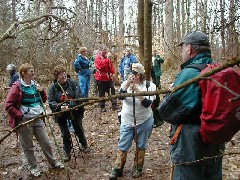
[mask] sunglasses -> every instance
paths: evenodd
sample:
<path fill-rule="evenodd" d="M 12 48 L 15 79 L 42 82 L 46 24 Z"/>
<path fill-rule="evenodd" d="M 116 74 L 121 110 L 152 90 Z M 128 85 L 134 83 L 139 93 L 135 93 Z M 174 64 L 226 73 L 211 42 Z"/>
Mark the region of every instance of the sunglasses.
<path fill-rule="evenodd" d="M 27 73 L 34 73 L 34 70 L 32 69 L 27 71 L 29 72 Z"/>

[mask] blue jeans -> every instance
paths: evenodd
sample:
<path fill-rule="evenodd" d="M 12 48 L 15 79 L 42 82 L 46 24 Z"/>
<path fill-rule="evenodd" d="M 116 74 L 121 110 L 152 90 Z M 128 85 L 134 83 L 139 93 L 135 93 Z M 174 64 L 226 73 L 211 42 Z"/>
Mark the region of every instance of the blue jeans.
<path fill-rule="evenodd" d="M 147 141 L 152 131 L 153 125 L 153 121 L 154 123 L 153 116 L 146 121 L 136 127 L 137 129 L 137 148 L 142 150 L 146 149 L 147 145 Z M 118 146 L 119 150 L 124 151 L 128 151 L 130 148 L 135 137 L 135 132 L 134 127 L 129 127 L 125 125 L 121 124 L 120 129 L 120 138 Z"/>
<path fill-rule="evenodd" d="M 198 165 L 179 165 L 174 168 L 174 180 L 186 180 L 190 179 L 199 180 L 222 180 L 222 157 L 214 159 L 206 160 L 200 164 Z"/>
<path fill-rule="evenodd" d="M 88 96 L 89 91 L 90 87 L 90 74 L 89 76 L 87 75 L 88 76 L 83 76 L 79 74 L 78 75 L 78 76 L 80 84 L 80 88 L 82 93 L 82 97 L 85 98 L 89 97 Z"/>

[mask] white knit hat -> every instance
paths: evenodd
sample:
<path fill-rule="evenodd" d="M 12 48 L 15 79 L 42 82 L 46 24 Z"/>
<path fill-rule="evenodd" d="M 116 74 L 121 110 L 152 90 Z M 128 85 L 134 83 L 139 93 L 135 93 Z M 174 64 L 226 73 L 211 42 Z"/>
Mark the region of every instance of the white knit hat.
<path fill-rule="evenodd" d="M 16 69 L 16 66 L 13 64 L 9 64 L 6 69 L 7 71 L 11 71 Z"/>
<path fill-rule="evenodd" d="M 132 66 L 132 71 L 142 74 L 146 73 L 145 72 L 144 66 L 142 64 L 138 63 L 133 63 Z"/>

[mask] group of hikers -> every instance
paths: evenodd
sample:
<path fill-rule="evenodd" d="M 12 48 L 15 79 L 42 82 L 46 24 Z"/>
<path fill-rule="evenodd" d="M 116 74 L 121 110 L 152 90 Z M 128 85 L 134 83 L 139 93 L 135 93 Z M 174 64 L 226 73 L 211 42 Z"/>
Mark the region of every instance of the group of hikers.
<path fill-rule="evenodd" d="M 72 141 L 67 122 L 71 121 L 76 135 L 82 147 L 82 151 L 86 153 L 91 151 L 84 133 L 82 122 L 84 115 L 84 106 L 70 111 L 67 110 L 83 103 L 74 99 L 85 98 L 89 97 L 90 81 L 93 81 L 94 89 L 94 93 L 98 93 L 99 97 L 104 97 L 106 93 L 113 95 L 115 94 L 114 81 L 115 72 L 111 58 L 106 45 L 101 45 L 99 50 L 94 51 L 93 57 L 89 60 L 87 57 L 87 47 L 80 47 L 80 53 L 74 62 L 74 68 L 78 75 L 79 82 L 67 75 L 66 68 L 62 65 L 56 66 L 53 71 L 54 81 L 51 85 L 47 93 L 34 79 L 34 69 L 33 65 L 28 63 L 22 64 L 19 68 L 19 77 L 15 78 L 16 71 L 16 67 L 13 65 L 7 67 L 8 72 L 12 70 L 9 85 L 10 88 L 5 103 L 5 109 L 9 115 L 10 126 L 14 127 L 31 119 L 45 113 L 44 104 L 47 99 L 52 112 L 60 112 L 60 114 L 55 116 L 55 121 L 59 126 L 62 134 L 64 154 L 63 160 L 67 162 L 71 160 Z M 201 92 L 198 84 L 194 83 L 176 92 L 164 96 L 158 108 L 159 115 L 169 120 L 168 122 L 172 121 L 170 134 L 171 142 L 171 160 L 175 165 L 173 176 L 174 180 L 182 179 L 207 180 L 213 179 L 218 180 L 222 179 L 222 157 L 214 158 L 198 162 L 198 160 L 207 157 L 219 156 L 224 150 L 224 144 L 208 144 L 203 142 L 199 134 L 200 125 L 201 103 Z M 115 162 L 111 171 L 109 179 L 113 180 L 123 176 L 123 172 L 128 152 L 134 141 L 136 144 L 136 149 L 132 174 L 135 179 L 143 175 L 144 158 L 147 146 L 148 140 L 152 132 L 154 119 L 151 105 L 156 98 L 156 94 L 151 96 L 139 96 L 120 98 L 122 100 L 119 143 Z M 121 76 L 122 82 L 118 93 L 139 93 L 145 91 L 155 91 L 161 87 L 160 77 L 162 73 L 161 68 L 164 59 L 154 50 L 152 60 L 152 68 L 151 72 L 152 80 L 148 86 L 145 77 L 145 68 L 137 59 L 130 49 L 126 49 L 119 65 L 119 72 Z M 31 174 L 38 177 L 42 174 L 38 169 L 33 147 L 33 134 L 43 150 L 45 156 L 52 168 L 64 168 L 64 165 L 55 159 L 43 119 L 38 119 L 17 129 L 17 133 Z M 172 86 L 174 87 L 188 80 L 198 76 L 200 72 L 193 68 L 185 68 L 189 65 L 194 64 L 211 64 L 212 62 L 209 38 L 202 32 L 197 31 L 187 34 L 179 45 L 182 51 L 183 64 L 181 66 L 181 70 Z M 106 111 L 105 104 L 105 100 L 98 103 L 102 113 Z M 117 110 L 117 100 L 111 100 L 113 110 Z M 179 131 L 179 124 L 184 123 L 184 126 Z"/>

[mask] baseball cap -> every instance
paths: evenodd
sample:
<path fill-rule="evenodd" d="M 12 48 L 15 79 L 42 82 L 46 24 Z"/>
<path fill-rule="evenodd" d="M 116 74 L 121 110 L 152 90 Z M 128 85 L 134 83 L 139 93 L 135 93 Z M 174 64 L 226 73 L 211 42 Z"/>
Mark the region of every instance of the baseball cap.
<path fill-rule="evenodd" d="M 180 44 L 178 44 L 178 46 L 182 46 L 184 43 L 187 44 L 202 46 L 205 46 L 210 47 L 209 39 L 206 34 L 203 34 L 205 33 L 198 31 L 194 31 L 196 32 L 191 32 L 185 36 Z"/>

